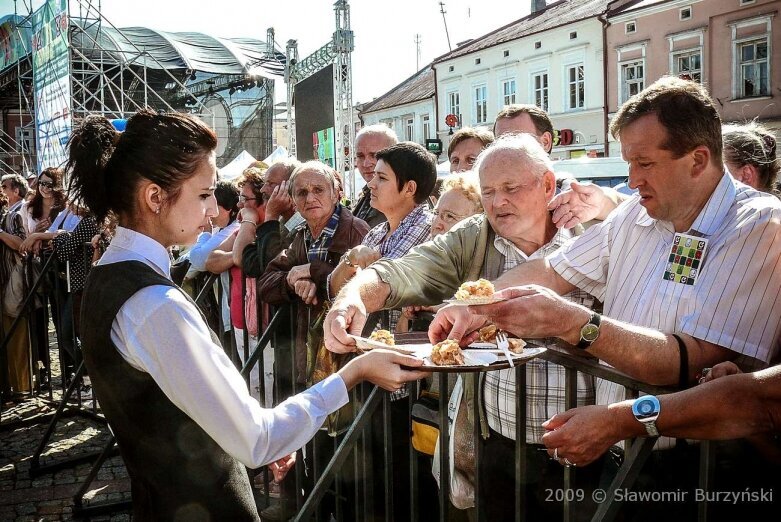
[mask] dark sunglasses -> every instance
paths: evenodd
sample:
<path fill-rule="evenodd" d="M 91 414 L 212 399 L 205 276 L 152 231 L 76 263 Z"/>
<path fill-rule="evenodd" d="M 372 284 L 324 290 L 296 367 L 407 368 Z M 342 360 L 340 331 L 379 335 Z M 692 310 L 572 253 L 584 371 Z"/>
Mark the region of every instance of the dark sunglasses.
<path fill-rule="evenodd" d="M 54 187 L 56 185 L 52 182 L 46 181 L 39 181 L 38 184 L 39 185 L 50 189 Z"/>

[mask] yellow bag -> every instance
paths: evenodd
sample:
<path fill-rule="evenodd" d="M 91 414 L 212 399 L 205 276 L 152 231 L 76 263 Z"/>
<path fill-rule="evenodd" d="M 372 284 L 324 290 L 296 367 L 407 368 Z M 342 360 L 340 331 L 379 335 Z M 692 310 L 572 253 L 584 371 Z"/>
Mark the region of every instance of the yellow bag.
<path fill-rule="evenodd" d="M 411 441 L 414 449 L 421 453 L 433 456 L 439 435 L 439 394 L 427 391 L 423 391 L 419 399 L 413 404 L 411 416 L 412 422 L 412 436 Z"/>

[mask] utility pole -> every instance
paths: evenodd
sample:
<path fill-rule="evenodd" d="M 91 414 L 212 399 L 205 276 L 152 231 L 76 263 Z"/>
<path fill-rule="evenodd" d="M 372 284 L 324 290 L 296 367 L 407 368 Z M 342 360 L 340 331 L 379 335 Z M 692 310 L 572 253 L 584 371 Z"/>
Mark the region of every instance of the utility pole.
<path fill-rule="evenodd" d="M 421 36 L 418 32 L 415 36 L 416 52 L 416 71 L 420 70 L 420 64 L 419 66 L 421 55 Z"/>
<path fill-rule="evenodd" d="M 439 3 L 440 7 L 440 11 L 443 17 L 444 26 L 445 28 L 448 45 L 450 51 L 452 51 L 452 47 L 450 41 L 448 29 L 445 14 L 446 14 L 444 2 L 440 1 Z"/>

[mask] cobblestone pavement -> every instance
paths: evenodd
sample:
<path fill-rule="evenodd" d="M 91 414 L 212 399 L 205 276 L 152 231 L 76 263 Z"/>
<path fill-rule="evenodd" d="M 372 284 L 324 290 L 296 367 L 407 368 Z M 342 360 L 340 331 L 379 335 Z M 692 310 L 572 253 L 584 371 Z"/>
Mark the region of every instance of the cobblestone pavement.
<path fill-rule="evenodd" d="M 57 352 L 51 349 L 52 373 L 52 393 L 45 393 L 12 406 L 3 406 L 0 421 L 0 521 L 49 521 L 83 519 L 74 509 L 73 497 L 82 485 L 90 470 L 95 459 L 78 465 L 72 465 L 47 473 L 31 473 L 32 460 L 49 424 L 50 414 L 54 413 L 62 397 Z M 79 408 L 75 401 L 66 409 L 70 414 L 60 420 L 40 458 L 40 466 L 46 466 L 77 456 L 102 450 L 108 440 L 109 434 L 107 427 L 91 417 L 78 414 Z M 126 469 L 120 456 L 109 459 L 104 463 L 85 495 L 83 503 L 85 507 L 105 502 L 130 500 L 130 484 Z M 94 521 L 128 521 L 132 518 L 126 510 L 89 518 Z M 98 411 L 91 401 L 84 401 L 81 410 Z"/>

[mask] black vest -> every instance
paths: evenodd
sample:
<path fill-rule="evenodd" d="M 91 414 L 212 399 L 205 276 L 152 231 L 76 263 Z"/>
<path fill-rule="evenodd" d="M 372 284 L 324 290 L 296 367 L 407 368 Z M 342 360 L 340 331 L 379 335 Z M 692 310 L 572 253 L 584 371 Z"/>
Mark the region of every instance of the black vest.
<path fill-rule="evenodd" d="M 81 312 L 83 353 L 96 396 L 116 438 L 130 477 L 134 509 L 134 520 L 254 520 L 259 520 L 246 470 L 242 464 L 228 454 L 197 424 L 167 398 L 149 374 L 136 370 L 122 358 L 110 337 L 112 323 L 122 305 L 140 289 L 153 285 L 176 286 L 140 261 L 128 261 L 93 267 L 86 281 Z M 161 346 L 160 349 L 176 349 L 176 346 Z"/>

